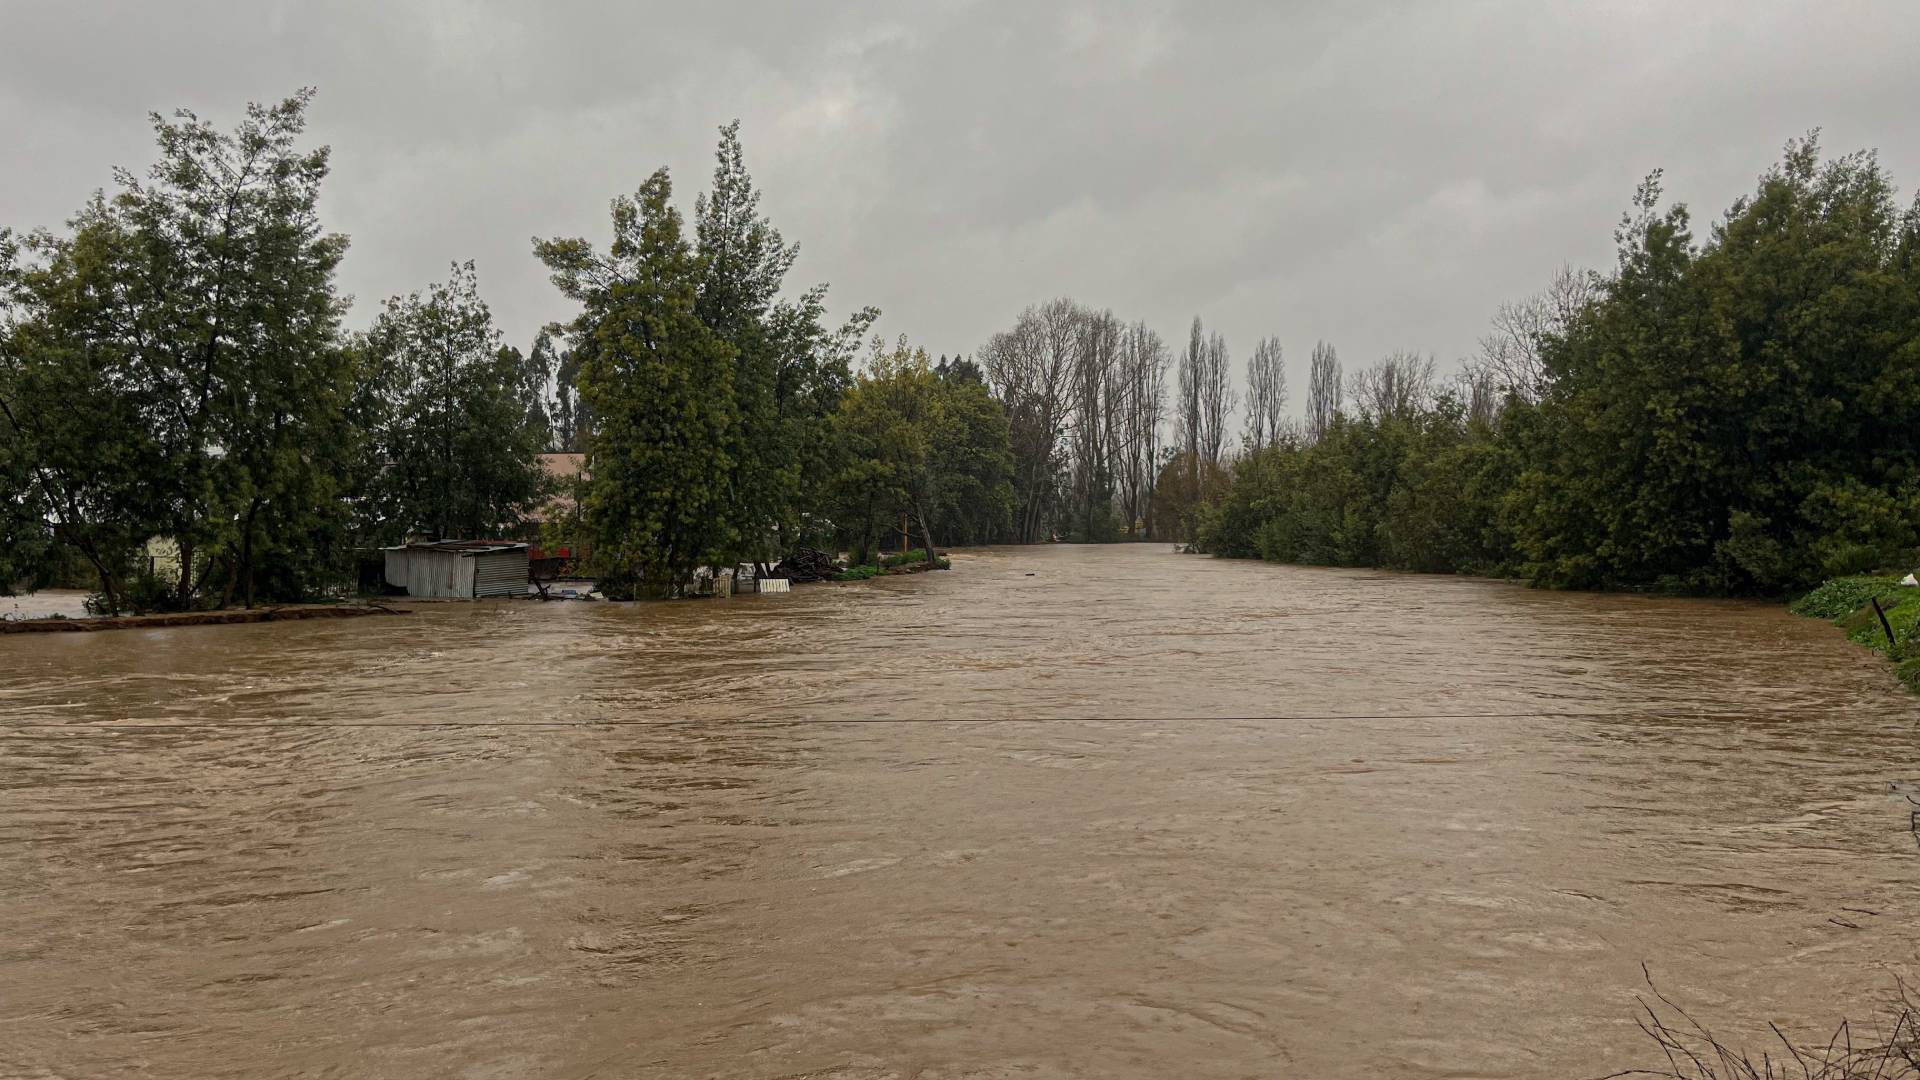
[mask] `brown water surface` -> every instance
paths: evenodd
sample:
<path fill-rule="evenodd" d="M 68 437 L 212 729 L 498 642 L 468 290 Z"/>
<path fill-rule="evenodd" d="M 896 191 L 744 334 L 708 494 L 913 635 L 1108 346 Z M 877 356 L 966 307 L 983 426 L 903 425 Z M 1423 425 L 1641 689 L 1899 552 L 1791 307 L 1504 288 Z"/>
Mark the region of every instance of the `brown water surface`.
<path fill-rule="evenodd" d="M 1769 606 L 1533 592 L 1499 583 L 1210 561 L 1157 547 L 1000 549 L 957 556 L 955 572 L 682 605 L 421 604 L 412 618 L 0 638 L 0 1075 L 78 1077 L 1523 1077 L 1589 1076 L 1650 1060 L 1631 1018 L 1644 960 L 1668 992 L 1739 1032 L 1769 1018 L 1811 1036 L 1846 1013 L 1871 1013 L 1920 944 L 1920 857 L 1895 780 L 1910 779 L 1919 712 L 1879 663 L 1826 627 Z"/>

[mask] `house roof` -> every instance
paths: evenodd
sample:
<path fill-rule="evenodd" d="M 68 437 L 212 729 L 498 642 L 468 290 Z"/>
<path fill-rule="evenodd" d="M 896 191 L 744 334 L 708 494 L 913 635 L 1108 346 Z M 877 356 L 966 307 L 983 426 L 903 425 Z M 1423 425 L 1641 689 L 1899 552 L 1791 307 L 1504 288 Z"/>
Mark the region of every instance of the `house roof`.
<path fill-rule="evenodd" d="M 387 551 L 426 551 L 473 555 L 504 551 L 525 550 L 529 548 L 528 543 L 503 540 L 444 540 L 444 541 L 412 543 L 383 548 Z"/>

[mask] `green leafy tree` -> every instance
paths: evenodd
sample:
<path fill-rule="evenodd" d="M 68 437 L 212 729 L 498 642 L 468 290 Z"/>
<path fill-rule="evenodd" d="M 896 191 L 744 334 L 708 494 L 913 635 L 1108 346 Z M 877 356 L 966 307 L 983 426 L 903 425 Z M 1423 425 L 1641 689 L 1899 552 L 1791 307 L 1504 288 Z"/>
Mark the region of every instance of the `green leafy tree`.
<path fill-rule="evenodd" d="M 1920 538 L 1920 414 L 1920 291 L 1907 261 L 1913 217 L 1895 212 L 1891 183 L 1870 154 L 1821 162 L 1812 137 L 1790 144 L 1782 161 L 1718 222 L 1706 244 L 1695 246 L 1684 206 L 1660 211 L 1657 176 L 1644 186 L 1620 232 L 1619 268 L 1568 331 L 1543 351 L 1554 386 L 1540 405 L 1540 439 L 1508 505 L 1532 578 L 1547 585 L 1774 593 L 1828 576 L 1908 560 Z"/>
<path fill-rule="evenodd" d="M 866 367 L 842 401 L 835 424 L 842 459 L 835 486 L 841 522 L 857 563 L 871 558 L 880 530 L 903 517 L 919 526 L 927 562 L 936 561 L 940 520 L 978 528 L 1003 528 L 1013 511 L 1012 459 L 1004 414 L 978 381 L 942 379 L 923 349 L 910 347 L 903 337 L 892 349 L 876 339 Z"/>
<path fill-rule="evenodd" d="M 212 582 L 224 604 L 240 593 L 251 604 L 262 566 L 270 563 L 276 592 L 297 596 L 318 587 L 331 571 L 331 557 L 313 544 L 341 519 L 328 448 L 341 445 L 352 367 L 337 333 L 343 304 L 332 282 L 346 239 L 322 232 L 315 207 L 328 166 L 327 150 L 299 148 L 310 91 L 273 106 L 252 105 L 233 132 L 223 132 L 188 112 L 152 117 L 161 157 L 144 178 L 121 170 L 113 198 L 96 197 L 71 223 L 71 236 L 37 235 L 30 240 L 28 266 L 9 271 L 9 393 L 28 403 L 49 390 L 69 397 L 69 406 L 29 416 L 23 407 L 9 423 L 33 468 L 60 540 L 83 551 L 99 577 L 107 609 L 117 610 L 132 548 L 154 533 L 177 541 L 182 565 L 169 602 L 190 604 L 221 567 L 225 583 Z"/>
<path fill-rule="evenodd" d="M 681 595 L 699 567 L 720 563 L 739 548 L 735 512 L 728 500 L 737 413 L 733 392 L 734 354 L 727 342 L 698 316 L 697 306 L 703 263 L 686 239 L 665 169 L 650 176 L 633 198 L 618 198 L 613 205 L 613 242 L 604 256 L 580 238 L 536 242 L 536 254 L 551 270 L 557 287 L 584 308 L 571 325 L 572 351 L 579 363 L 578 390 L 582 403 L 592 409 L 596 425 L 588 447 L 590 480 L 582 512 L 593 544 L 594 569 L 611 595 Z"/>
<path fill-rule="evenodd" d="M 133 551 L 150 533 L 159 511 L 149 477 L 159 454 L 148 421 L 155 408 L 152 385 L 142 380 L 133 345 L 112 320 L 112 285 L 131 256 L 132 240 L 101 197 L 96 197 L 70 222 L 71 236 L 39 232 L 20 242 L 0 233 L 0 425 L 0 463 L 12 494 L 6 506 L 8 533 L 33 538 L 35 518 L 46 523 L 46 536 L 83 556 L 94 574 L 107 612 L 119 612 L 135 569 Z M 6 568 L 9 579 L 26 573 L 25 551 L 16 551 Z"/>
<path fill-rule="evenodd" d="M 941 436 L 934 450 L 934 467 L 938 475 L 937 496 L 934 518 L 939 535 L 956 545 L 987 544 L 1008 533 L 1016 501 L 1013 485 L 1014 460 L 1010 445 L 1010 426 L 1001 404 L 991 395 L 977 365 L 961 360 L 937 371 L 942 408 Z"/>
<path fill-rule="evenodd" d="M 373 494 L 377 534 L 383 542 L 397 542 L 409 532 L 422 530 L 438 538 L 503 536 L 515 531 L 527 511 L 546 491 L 538 458 L 548 435 L 545 413 L 527 404 L 532 380 L 518 351 L 502 347 L 489 310 L 479 296 L 474 265 L 456 264 L 447 283 L 431 285 L 427 293 L 389 299 L 366 338 L 367 377 L 376 390 L 369 447 L 378 464 Z"/>
<path fill-rule="evenodd" d="M 760 195 L 746 170 L 737 120 L 721 128 L 711 189 L 696 201 L 696 249 L 702 265 L 696 307 L 698 316 L 733 348 L 735 366 L 731 383 L 738 422 L 731 432 L 729 451 L 733 464 L 726 483 L 734 533 L 739 543 L 731 558 L 763 563 L 808 528 L 808 509 L 818 505 L 821 480 L 830 467 L 821 453 L 830 420 L 850 382 L 850 357 L 878 312 L 863 310 L 835 333 L 826 328 L 823 285 L 811 288 L 792 301 L 781 298 L 784 281 L 799 253 L 759 211 Z"/>

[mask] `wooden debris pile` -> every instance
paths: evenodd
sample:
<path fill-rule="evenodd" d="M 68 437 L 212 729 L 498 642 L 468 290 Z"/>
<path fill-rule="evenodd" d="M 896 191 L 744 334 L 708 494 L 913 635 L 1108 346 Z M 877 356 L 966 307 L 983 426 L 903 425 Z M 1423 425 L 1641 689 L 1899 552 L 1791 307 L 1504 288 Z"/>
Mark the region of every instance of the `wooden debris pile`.
<path fill-rule="evenodd" d="M 833 554 L 809 548 L 799 548 L 789 553 L 773 570 L 773 576 L 786 578 L 796 583 L 803 583 L 838 580 L 843 569 Z"/>

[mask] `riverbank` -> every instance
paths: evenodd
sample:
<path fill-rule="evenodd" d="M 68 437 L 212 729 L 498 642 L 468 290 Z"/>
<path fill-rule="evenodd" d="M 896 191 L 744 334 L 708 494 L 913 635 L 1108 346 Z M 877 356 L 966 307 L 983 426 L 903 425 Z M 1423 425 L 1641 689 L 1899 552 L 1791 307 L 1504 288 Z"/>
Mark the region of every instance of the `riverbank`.
<path fill-rule="evenodd" d="M 1875 651 L 1895 665 L 1895 675 L 1910 690 L 1920 694 L 1920 639 L 1916 639 L 1916 630 L 1920 628 L 1920 587 L 1902 586 L 1896 577 L 1859 575 L 1834 579 L 1796 600 L 1789 607 L 1796 615 L 1828 621 L 1842 628 L 1851 641 Z"/>
<path fill-rule="evenodd" d="M 378 615 L 411 615 L 409 610 L 369 604 L 348 605 L 309 605 L 79 618 L 53 617 L 0 621 L 0 634 L 91 632 L 119 629 L 146 629 L 166 627 L 237 624 L 316 619 L 334 619 Z"/>

